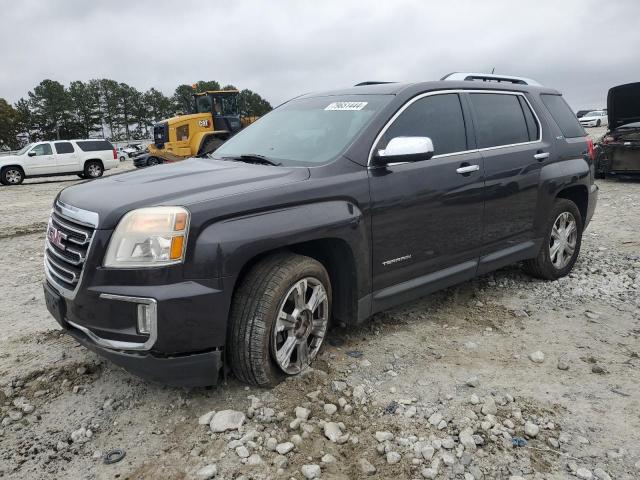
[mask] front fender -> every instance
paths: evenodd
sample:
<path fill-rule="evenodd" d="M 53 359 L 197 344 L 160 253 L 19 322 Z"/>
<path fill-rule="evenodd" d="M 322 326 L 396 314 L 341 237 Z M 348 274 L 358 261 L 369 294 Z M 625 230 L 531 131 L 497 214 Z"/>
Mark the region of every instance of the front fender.
<path fill-rule="evenodd" d="M 314 240 L 329 239 L 339 239 L 345 241 L 353 253 L 358 279 L 358 286 L 366 289 L 370 255 L 366 223 L 363 213 L 354 203 L 342 200 L 333 200 L 266 211 L 225 219 L 211 224 L 203 229 L 196 240 L 193 253 L 185 264 L 185 276 L 192 278 L 205 278 L 236 277 L 247 263 L 257 256 L 275 250 Z"/>

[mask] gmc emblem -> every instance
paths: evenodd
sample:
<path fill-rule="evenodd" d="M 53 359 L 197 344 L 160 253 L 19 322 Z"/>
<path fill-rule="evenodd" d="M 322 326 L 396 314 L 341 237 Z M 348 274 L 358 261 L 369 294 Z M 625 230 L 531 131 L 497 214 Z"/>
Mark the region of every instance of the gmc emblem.
<path fill-rule="evenodd" d="M 47 233 L 47 237 L 50 243 L 55 246 L 64 251 L 66 248 L 63 242 L 68 236 L 56 228 L 52 225 L 49 225 Z"/>

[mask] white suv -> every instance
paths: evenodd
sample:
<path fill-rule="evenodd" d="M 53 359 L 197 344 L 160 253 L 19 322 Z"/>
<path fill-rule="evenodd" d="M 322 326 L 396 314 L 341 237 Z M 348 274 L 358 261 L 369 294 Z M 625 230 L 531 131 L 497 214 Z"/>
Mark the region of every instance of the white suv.
<path fill-rule="evenodd" d="M 43 176 L 54 176 L 72 174 L 76 174 L 82 178 L 99 178 L 105 170 L 117 167 L 119 163 L 117 152 L 110 142 L 100 139 L 92 140 L 67 140 L 31 143 L 14 154 L 0 156 L 0 182 L 4 185 L 19 185 L 25 178 Z"/>

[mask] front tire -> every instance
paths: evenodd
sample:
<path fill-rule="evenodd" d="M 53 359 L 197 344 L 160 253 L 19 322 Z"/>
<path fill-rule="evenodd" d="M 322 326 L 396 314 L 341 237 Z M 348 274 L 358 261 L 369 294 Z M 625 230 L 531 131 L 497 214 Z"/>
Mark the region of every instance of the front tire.
<path fill-rule="evenodd" d="M 157 157 L 149 157 L 147 161 L 147 166 L 154 166 L 159 164 L 160 163 Z"/>
<path fill-rule="evenodd" d="M 572 269 L 578 257 L 581 245 L 583 226 L 582 216 L 575 203 L 567 199 L 560 198 L 554 203 L 545 227 L 545 235 L 542 247 L 537 257 L 524 262 L 524 270 L 529 274 L 540 279 L 554 280 L 567 275 Z"/>
<path fill-rule="evenodd" d="M 84 174 L 85 178 L 93 179 L 98 178 L 102 176 L 104 171 L 103 167 L 101 163 L 97 161 L 90 161 L 86 163 L 84 170 Z"/>
<path fill-rule="evenodd" d="M 0 175 L 0 180 L 2 184 L 7 186 L 18 185 L 23 182 L 25 177 L 24 173 L 20 167 L 9 166 L 2 170 L 2 172 Z"/>
<path fill-rule="evenodd" d="M 246 383 L 266 387 L 275 386 L 287 376 L 298 374 L 310 364 L 318 353 L 328 327 L 331 309 L 331 286 L 328 273 L 320 263 L 307 256 L 284 253 L 270 256 L 256 264 L 246 275 L 235 292 L 231 308 L 229 335 L 227 342 L 231 369 L 237 378 Z"/>

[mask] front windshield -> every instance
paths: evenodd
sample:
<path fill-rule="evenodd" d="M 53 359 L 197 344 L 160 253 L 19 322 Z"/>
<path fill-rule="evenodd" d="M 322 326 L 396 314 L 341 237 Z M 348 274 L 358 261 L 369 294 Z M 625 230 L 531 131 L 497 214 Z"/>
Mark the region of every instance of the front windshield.
<path fill-rule="evenodd" d="M 282 105 L 230 139 L 214 152 L 214 158 L 237 157 L 244 155 L 258 155 L 286 166 L 299 166 L 325 163 L 337 157 L 362 130 L 378 111 L 390 101 L 393 96 L 387 95 L 351 95 L 349 96 L 331 96 L 297 99 Z"/>
<path fill-rule="evenodd" d="M 21 149 L 15 154 L 18 155 L 22 155 L 26 153 L 34 144 L 35 143 L 30 143 Z"/>

